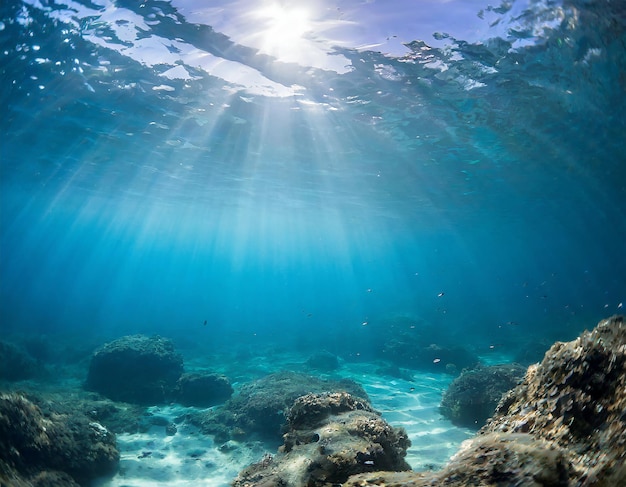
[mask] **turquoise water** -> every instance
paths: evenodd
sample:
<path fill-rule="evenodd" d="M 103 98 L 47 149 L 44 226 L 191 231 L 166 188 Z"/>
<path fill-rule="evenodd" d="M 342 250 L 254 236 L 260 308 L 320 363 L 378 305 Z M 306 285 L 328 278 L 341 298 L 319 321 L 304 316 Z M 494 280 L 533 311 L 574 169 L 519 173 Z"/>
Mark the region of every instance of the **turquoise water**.
<path fill-rule="evenodd" d="M 221 348 L 243 343 L 268 344 L 307 352 L 324 347 L 345 358 L 380 356 L 382 343 L 394 333 L 389 317 L 407 316 L 433 333 L 433 341 L 466 346 L 483 354 L 495 349 L 512 358 L 530 343 L 569 339 L 608 315 L 619 313 L 626 298 L 626 171 L 624 151 L 626 83 L 625 12 L 619 1 L 516 2 L 494 10 L 473 2 L 471 16 L 452 2 L 449 13 L 459 34 L 432 33 L 445 27 L 445 16 L 416 25 L 418 3 L 315 3 L 313 12 L 293 14 L 280 21 L 241 2 L 209 7 L 182 1 L 75 1 L 63 3 L 9 0 L 0 7 L 1 206 L 0 223 L 0 324 L 3 332 L 114 338 L 128 333 L 159 333 L 180 341 Z"/>

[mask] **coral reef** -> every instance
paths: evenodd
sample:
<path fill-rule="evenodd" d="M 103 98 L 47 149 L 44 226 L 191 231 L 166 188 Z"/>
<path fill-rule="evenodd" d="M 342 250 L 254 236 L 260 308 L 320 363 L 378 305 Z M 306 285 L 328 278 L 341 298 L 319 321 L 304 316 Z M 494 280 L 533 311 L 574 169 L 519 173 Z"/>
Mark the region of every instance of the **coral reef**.
<path fill-rule="evenodd" d="M 103 426 L 77 411 L 68 414 L 46 413 L 35 403 L 21 394 L 0 394 L 0 483 L 4 482 L 8 485 L 33 485 L 38 486 L 87 484 L 95 478 L 111 474 L 116 470 L 120 455 L 115 446 L 115 436 Z"/>
<path fill-rule="evenodd" d="M 149 337 L 141 335 L 123 337 L 106 344 L 92 355 L 86 385 L 88 389 L 98 392 L 114 400 L 142 404 L 162 403 L 172 397 L 177 381 L 183 372 L 183 359 L 175 350 L 170 340 L 157 336 Z"/>
<path fill-rule="evenodd" d="M 225 401 L 233 395 L 233 389 L 228 379 L 224 375 L 205 373 L 184 373 L 178 380 L 176 386 L 176 401 L 186 406 L 208 407 Z"/>
<path fill-rule="evenodd" d="M 473 428 L 477 429 L 483 426 L 485 422 L 494 412 L 503 394 L 515 387 L 523 377 L 526 369 L 516 364 L 506 364 L 508 365 L 480 366 L 473 369 L 465 370 L 452 382 L 444 394 L 440 408 L 441 414 L 457 426 Z"/>
<path fill-rule="evenodd" d="M 34 377 L 38 371 L 37 361 L 21 348 L 9 342 L 0 341 L 0 380 L 13 381 L 25 380 Z"/>
<path fill-rule="evenodd" d="M 215 435 L 218 441 L 226 441 L 233 438 L 241 438 L 253 434 L 269 440 L 280 440 L 282 427 L 285 423 L 285 413 L 293 404 L 297 398 L 311 392 L 319 392 L 344 391 L 361 398 L 367 399 L 367 395 L 361 386 L 351 380 L 331 381 L 304 374 L 292 372 L 279 372 L 259 379 L 243 386 L 238 393 L 225 403 L 224 407 L 216 411 L 207 411 L 189 415 L 188 419 L 206 433 Z"/>
<path fill-rule="evenodd" d="M 284 444 L 275 457 L 268 456 L 242 471 L 233 483 L 234 487 L 254 486 L 309 487 L 320 487 L 340 484 L 353 474 L 375 470 L 401 471 L 411 469 L 404 459 L 410 441 L 403 430 L 391 428 L 365 400 L 341 392 L 336 393 L 308 394 L 297 399 L 287 414 L 289 430 L 284 436 Z"/>
<path fill-rule="evenodd" d="M 473 439 L 467 441 L 444 469 L 438 472 L 412 472 L 403 474 L 369 473 L 352 476 L 343 487 L 400 486 L 422 487 L 440 485 L 455 487 L 470 485 L 492 486 L 509 485 L 532 486 L 556 486 L 581 485 L 597 487 L 611 487 L 626 484 L 626 326 L 622 317 L 616 316 L 599 323 L 596 328 L 567 343 L 558 342 L 551 347 L 540 364 L 529 367 L 522 383 L 504 396 L 498 405 L 495 414 Z"/>

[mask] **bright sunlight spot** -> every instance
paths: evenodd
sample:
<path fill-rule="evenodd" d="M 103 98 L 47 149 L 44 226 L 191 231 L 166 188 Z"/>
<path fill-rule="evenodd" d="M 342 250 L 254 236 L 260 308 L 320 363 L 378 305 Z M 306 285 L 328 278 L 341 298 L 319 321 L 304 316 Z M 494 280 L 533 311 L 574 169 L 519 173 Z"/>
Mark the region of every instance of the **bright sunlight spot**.
<path fill-rule="evenodd" d="M 255 12 L 255 16 L 259 18 L 262 24 L 261 39 L 261 49 L 265 52 L 282 60 L 289 61 L 296 61 L 298 53 L 302 51 L 306 43 L 304 36 L 307 32 L 313 30 L 309 12 L 302 8 L 291 8 L 274 3 L 263 7 Z"/>

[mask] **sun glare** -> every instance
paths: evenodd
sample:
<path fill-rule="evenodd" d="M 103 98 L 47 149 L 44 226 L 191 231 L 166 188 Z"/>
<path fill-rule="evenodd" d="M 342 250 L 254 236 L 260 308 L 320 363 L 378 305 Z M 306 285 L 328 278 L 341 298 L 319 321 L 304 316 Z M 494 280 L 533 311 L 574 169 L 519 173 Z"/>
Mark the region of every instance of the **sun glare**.
<path fill-rule="evenodd" d="M 261 46 L 264 51 L 278 58 L 291 57 L 299 51 L 305 42 L 303 35 L 312 29 L 312 25 L 309 12 L 306 9 L 285 7 L 275 3 L 259 9 L 255 14 L 260 20 L 262 25 L 260 34 L 261 38 Z"/>

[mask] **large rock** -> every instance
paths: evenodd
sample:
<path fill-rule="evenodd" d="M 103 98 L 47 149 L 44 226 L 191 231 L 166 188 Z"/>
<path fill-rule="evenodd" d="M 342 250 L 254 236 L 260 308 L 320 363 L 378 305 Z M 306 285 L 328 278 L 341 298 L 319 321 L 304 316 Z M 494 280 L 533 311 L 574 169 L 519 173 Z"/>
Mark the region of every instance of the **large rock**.
<path fill-rule="evenodd" d="M 207 373 L 185 373 L 177 380 L 176 395 L 176 401 L 186 406 L 207 407 L 224 402 L 233 394 L 233 389 L 228 379 L 223 375 Z"/>
<path fill-rule="evenodd" d="M 382 419 L 379 413 L 372 409 L 368 402 L 345 393 L 326 393 L 322 394 L 308 394 L 297 399 L 287 414 L 289 430 L 284 436 L 284 444 L 275 457 L 268 456 L 241 472 L 233 484 L 234 487 L 257 486 L 306 487 L 320 487 L 340 484 L 353 474 L 375 470 L 399 471 L 411 469 L 404 459 L 410 442 L 404 430 L 393 428 Z"/>
<path fill-rule="evenodd" d="M 254 435 L 270 441 L 280 441 L 286 419 L 285 414 L 297 398 L 308 393 L 337 392 L 347 392 L 355 396 L 367 399 L 367 394 L 359 384 L 350 380 L 325 380 L 305 374 L 285 371 L 272 374 L 242 386 L 238 393 L 226 402 L 223 408 L 216 411 L 209 411 L 189 415 L 188 419 L 198 426 L 205 433 L 215 435 L 218 441 L 225 441 L 232 438 L 239 439 Z"/>
<path fill-rule="evenodd" d="M 0 340 L 0 380 L 15 381 L 28 379 L 34 377 L 38 372 L 38 365 L 35 359 L 28 354 L 25 350 L 11 343 Z"/>
<path fill-rule="evenodd" d="M 456 487 L 469 485 L 498 486 L 503 485 L 564 487 L 578 485 L 609 487 L 626 485 L 626 327 L 622 317 L 614 317 L 599 323 L 593 331 L 584 333 L 576 340 L 566 343 L 558 342 L 547 351 L 542 362 L 529 368 L 522 383 L 503 397 L 494 415 L 475 438 L 467 441 L 444 469 L 438 472 L 413 472 L 399 475 L 380 472 L 352 476 L 343 487 L 400 486 L 423 487 L 437 485 Z"/>
<path fill-rule="evenodd" d="M 503 394 L 515 387 L 523 377 L 526 369 L 516 364 L 507 365 L 479 366 L 473 369 L 465 370 L 450 385 L 444 394 L 440 407 L 441 414 L 457 426 L 480 429 L 494 412 Z"/>
<path fill-rule="evenodd" d="M 175 350 L 170 340 L 157 336 L 126 336 L 106 344 L 92 356 L 86 385 L 88 389 L 98 392 L 114 400 L 142 404 L 150 404 L 163 403 L 173 397 L 176 383 L 183 371 L 183 359 Z"/>
<path fill-rule="evenodd" d="M 68 487 L 79 484 L 87 485 L 96 478 L 114 473 L 119 461 L 119 453 L 115 445 L 115 435 L 100 424 L 89 419 L 77 410 L 67 414 L 55 413 L 44 414 L 41 408 L 23 395 L 15 394 L 1 394 L 0 399 L 0 485 L 63 485 Z"/>

